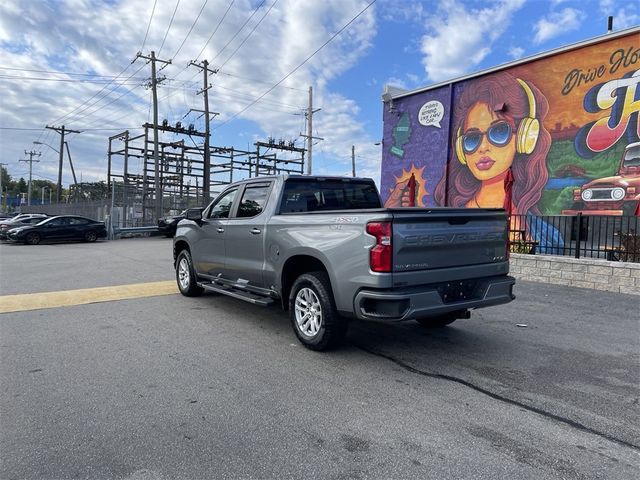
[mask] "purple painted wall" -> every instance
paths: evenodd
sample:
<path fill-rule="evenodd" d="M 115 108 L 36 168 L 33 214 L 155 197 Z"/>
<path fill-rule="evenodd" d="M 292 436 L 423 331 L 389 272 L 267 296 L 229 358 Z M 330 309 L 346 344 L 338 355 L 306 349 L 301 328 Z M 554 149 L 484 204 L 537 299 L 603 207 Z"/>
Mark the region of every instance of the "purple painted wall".
<path fill-rule="evenodd" d="M 386 206 L 405 206 L 409 203 L 407 182 L 414 172 L 416 181 L 416 191 L 415 206 L 435 206 L 433 192 L 437 184 L 444 175 L 448 149 L 451 96 L 451 91 L 449 85 L 438 89 L 394 100 L 391 113 L 386 103 L 383 115 L 383 148 L 381 180 L 381 195 Z"/>

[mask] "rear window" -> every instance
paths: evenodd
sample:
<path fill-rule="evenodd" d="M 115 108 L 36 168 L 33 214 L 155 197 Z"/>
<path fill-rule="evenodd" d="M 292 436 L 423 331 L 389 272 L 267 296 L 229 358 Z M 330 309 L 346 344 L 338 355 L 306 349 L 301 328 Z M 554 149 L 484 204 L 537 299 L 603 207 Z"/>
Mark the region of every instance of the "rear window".
<path fill-rule="evenodd" d="M 372 182 L 327 179 L 323 180 L 290 179 L 285 184 L 279 213 L 290 213 L 335 210 L 352 209 L 369 209 L 382 207 L 376 186 Z"/>

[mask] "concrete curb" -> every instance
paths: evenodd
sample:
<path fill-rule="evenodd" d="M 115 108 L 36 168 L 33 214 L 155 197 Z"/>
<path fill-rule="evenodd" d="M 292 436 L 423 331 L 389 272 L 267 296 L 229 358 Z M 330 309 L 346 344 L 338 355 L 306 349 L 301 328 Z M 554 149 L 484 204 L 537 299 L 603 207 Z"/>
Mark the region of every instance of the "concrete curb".
<path fill-rule="evenodd" d="M 599 260 L 591 259 L 577 259 L 568 257 L 552 256 L 542 256 L 511 253 L 510 258 L 510 274 L 516 278 L 524 280 L 608 291 L 629 294 L 640 295 L 640 263 L 635 263 Z"/>

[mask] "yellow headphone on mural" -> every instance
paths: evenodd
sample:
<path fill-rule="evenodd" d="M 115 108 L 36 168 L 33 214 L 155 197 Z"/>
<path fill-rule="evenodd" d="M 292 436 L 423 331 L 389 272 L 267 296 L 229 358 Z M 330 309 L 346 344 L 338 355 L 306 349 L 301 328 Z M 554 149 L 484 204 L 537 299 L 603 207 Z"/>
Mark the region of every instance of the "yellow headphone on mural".
<path fill-rule="evenodd" d="M 535 148 L 539 134 L 540 126 L 538 119 L 536 117 L 536 108 L 534 95 L 527 83 L 520 79 L 516 79 L 523 88 L 527 97 L 529 108 L 529 115 L 521 120 L 518 129 L 516 139 L 516 149 L 517 153 L 530 154 Z M 455 144 L 456 153 L 459 160 L 463 165 L 467 164 L 464 146 L 464 135 L 461 134 L 461 127 L 458 127 L 457 136 Z M 486 134 L 489 135 L 488 131 Z"/>

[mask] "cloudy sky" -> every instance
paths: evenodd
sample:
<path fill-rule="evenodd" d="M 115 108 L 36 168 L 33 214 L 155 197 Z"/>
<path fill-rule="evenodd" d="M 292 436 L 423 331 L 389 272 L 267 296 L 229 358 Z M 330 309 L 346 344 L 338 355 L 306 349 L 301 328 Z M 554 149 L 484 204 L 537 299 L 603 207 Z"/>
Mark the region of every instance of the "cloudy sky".
<path fill-rule="evenodd" d="M 210 77 L 210 109 L 220 114 L 211 121 L 212 145 L 251 150 L 254 142 L 270 136 L 303 143 L 300 133 L 306 128 L 303 110 L 307 107 L 309 85 L 314 89 L 314 135 L 323 139 L 314 144 L 314 173 L 343 175 L 351 172 L 351 146 L 355 144 L 357 173 L 379 180 L 382 126 L 381 94 L 386 83 L 414 89 L 605 34 L 608 15 L 614 15 L 614 31 L 640 24 L 640 4 L 626 0 L 376 0 L 188 0 L 3 0 L 0 4 L 0 86 L 0 159 L 14 178 L 29 176 L 24 150 L 42 152 L 33 168 L 34 177 L 57 181 L 59 135 L 45 126 L 62 126 L 82 132 L 67 136 L 78 180 L 93 181 L 106 179 L 108 137 L 128 129 L 134 134 L 142 133 L 141 124 L 152 119 L 150 90 L 146 89 L 151 67 L 141 58 L 132 63 L 138 52 L 171 61 L 159 74 L 166 78 L 158 88 L 159 118 L 193 124 L 203 130 L 203 119 L 189 109 L 202 109 L 202 74 L 188 62 L 207 60 L 218 73 Z M 63 184 L 70 184 L 71 172 L 65 164 Z M 164 136 L 171 142 L 179 137 Z"/>

